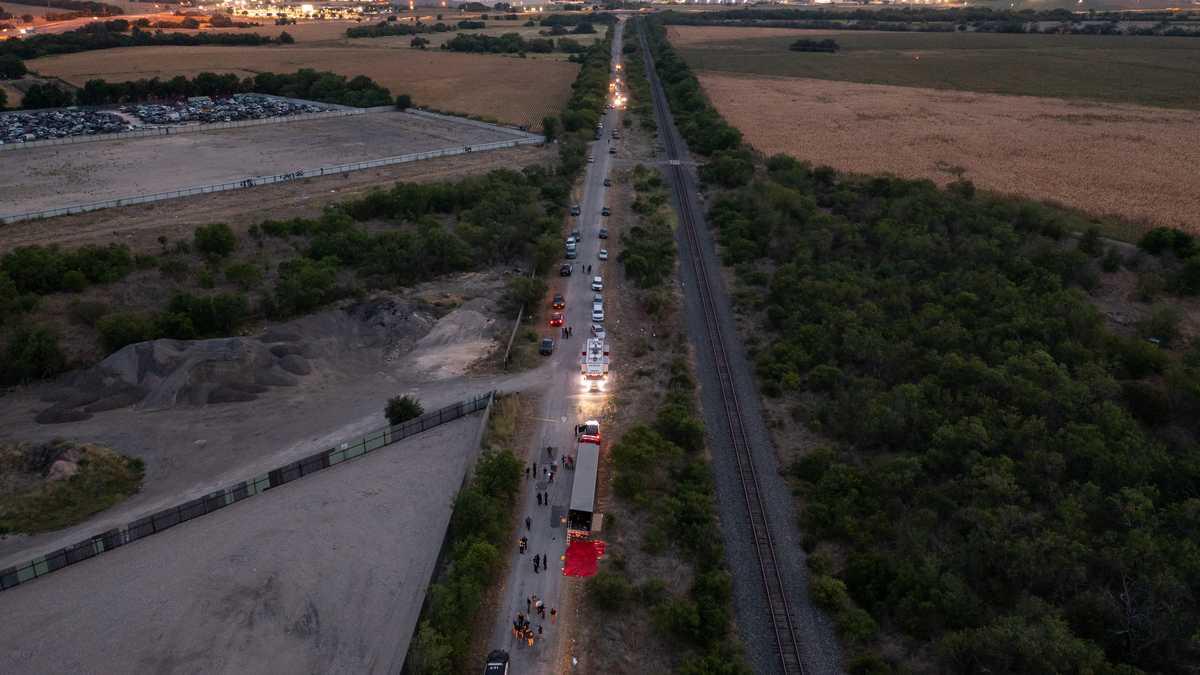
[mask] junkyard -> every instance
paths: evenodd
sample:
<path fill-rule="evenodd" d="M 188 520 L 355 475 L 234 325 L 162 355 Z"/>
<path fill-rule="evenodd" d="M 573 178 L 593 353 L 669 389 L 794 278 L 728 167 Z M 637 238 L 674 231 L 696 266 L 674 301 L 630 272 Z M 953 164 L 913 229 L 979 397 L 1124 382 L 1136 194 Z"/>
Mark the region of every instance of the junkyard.
<path fill-rule="evenodd" d="M 20 143 L 79 136 L 116 133 L 145 128 L 193 123 L 202 124 L 283 117 L 324 112 L 335 108 L 328 105 L 255 94 L 239 94 L 229 97 L 194 97 L 178 101 L 124 105 L 115 110 L 95 110 L 71 108 L 28 112 L 13 112 L 0 115 L 0 144 Z"/>

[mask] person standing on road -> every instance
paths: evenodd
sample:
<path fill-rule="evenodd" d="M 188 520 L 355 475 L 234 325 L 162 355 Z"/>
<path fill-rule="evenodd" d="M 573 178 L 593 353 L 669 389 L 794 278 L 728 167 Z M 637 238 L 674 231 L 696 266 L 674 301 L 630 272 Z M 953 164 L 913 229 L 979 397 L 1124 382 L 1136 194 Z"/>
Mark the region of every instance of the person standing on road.
<path fill-rule="evenodd" d="M 535 554 L 533 561 L 535 574 L 539 573 L 540 561 L 540 555 Z"/>
<path fill-rule="evenodd" d="M 534 477 L 536 478 L 537 468 L 537 464 L 535 460 L 532 464 L 532 468 Z"/>
<path fill-rule="evenodd" d="M 557 613 L 555 608 L 551 608 L 550 611 L 550 617 L 551 623 L 555 623 L 556 619 L 556 615 Z"/>
<path fill-rule="evenodd" d="M 531 530 L 531 517 L 527 516 L 525 520 L 525 522 L 527 530 Z"/>
<path fill-rule="evenodd" d="M 538 492 L 536 496 L 538 505 L 542 505 L 543 502 L 542 497 L 542 493 Z"/>

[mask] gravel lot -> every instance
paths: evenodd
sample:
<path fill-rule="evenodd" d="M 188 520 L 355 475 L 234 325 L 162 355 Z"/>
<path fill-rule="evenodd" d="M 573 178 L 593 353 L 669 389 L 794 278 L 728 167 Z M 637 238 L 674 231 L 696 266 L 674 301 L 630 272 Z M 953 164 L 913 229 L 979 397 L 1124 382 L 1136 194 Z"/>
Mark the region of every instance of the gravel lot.
<path fill-rule="evenodd" d="M 395 672 L 404 659 L 456 494 L 468 462 L 478 448 L 479 415 L 474 415 L 280 488 L 3 594 L 6 615 L 22 620 L 4 622 L 0 632 L 0 673 L 207 673 L 288 672 L 356 673 Z"/>
<path fill-rule="evenodd" d="M 163 136 L 19 150 L 0 163 L 0 201 L 4 213 L 20 213 L 238 180 L 252 176 L 282 174 L 300 170 L 514 138 L 514 133 L 446 120 L 435 120 L 397 112 L 381 112 L 347 117 Z"/>

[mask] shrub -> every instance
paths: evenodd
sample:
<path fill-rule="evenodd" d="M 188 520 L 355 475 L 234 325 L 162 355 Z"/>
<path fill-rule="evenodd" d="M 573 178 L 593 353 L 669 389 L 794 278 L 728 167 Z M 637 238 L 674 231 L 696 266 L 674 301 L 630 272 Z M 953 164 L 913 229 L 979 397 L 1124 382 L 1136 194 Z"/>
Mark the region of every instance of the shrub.
<path fill-rule="evenodd" d="M 195 229 L 193 242 L 196 249 L 200 254 L 211 259 L 218 259 L 230 255 L 236 247 L 237 243 L 236 236 L 228 225 L 221 223 L 216 223 L 204 226 L 200 226 Z"/>
<path fill-rule="evenodd" d="M 1146 232 L 1138 243 L 1139 248 L 1153 255 L 1160 255 L 1169 251 L 1181 259 L 1190 257 L 1196 250 L 1194 238 L 1189 234 L 1174 228 L 1160 227 Z"/>
<path fill-rule="evenodd" d="M 540 304 L 548 289 L 546 282 L 540 277 L 515 276 L 510 279 L 506 296 L 506 304 L 514 310 L 523 306 L 531 312 Z"/>
<path fill-rule="evenodd" d="M 80 324 L 88 326 L 95 326 L 98 320 L 106 314 L 109 310 L 108 304 L 98 301 L 76 300 L 71 303 L 68 307 L 68 313 L 72 320 Z"/>
<path fill-rule="evenodd" d="M 413 397 L 406 395 L 390 398 L 385 409 L 385 413 L 390 425 L 394 426 L 418 417 L 424 413 L 423 407 L 419 401 Z"/>
<path fill-rule="evenodd" d="M 281 263 L 275 290 L 275 302 L 278 315 L 286 317 L 312 310 L 334 299 L 337 294 L 337 259 L 326 258 L 316 262 L 305 257 Z"/>
<path fill-rule="evenodd" d="M 1149 316 L 1137 324 L 1138 333 L 1142 338 L 1156 340 L 1162 347 L 1168 347 L 1179 337 L 1179 327 L 1183 319 L 1183 312 L 1175 305 L 1158 303 L 1153 307 Z"/>
<path fill-rule="evenodd" d="M 81 292 L 87 287 L 87 280 L 83 273 L 77 270 L 70 270 L 64 274 L 61 284 L 62 289 L 69 292 Z"/>
<path fill-rule="evenodd" d="M 5 347 L 3 363 L 0 363 L 0 382 L 7 384 L 14 384 L 47 377 L 62 371 L 66 365 L 66 359 L 58 344 L 58 336 L 49 329 L 38 326 L 20 326 L 10 336 Z"/>
<path fill-rule="evenodd" d="M 622 610 L 631 598 L 633 593 L 633 588 L 628 579 L 623 573 L 607 569 L 603 569 L 586 582 L 586 593 L 591 604 L 601 610 L 611 612 Z"/>
<path fill-rule="evenodd" d="M 411 96 L 406 94 L 401 94 L 396 96 L 395 103 L 395 109 L 403 111 L 413 107 L 413 104 Z M 414 38 L 414 40 L 419 39 L 424 39 L 422 38 Z"/>
<path fill-rule="evenodd" d="M 235 284 L 244 291 L 258 287 L 262 282 L 264 275 L 262 268 L 257 264 L 250 262 L 235 262 L 226 266 L 224 273 L 227 281 Z"/>
<path fill-rule="evenodd" d="M 151 317 L 141 314 L 129 312 L 121 312 L 107 315 L 97 321 L 96 328 L 100 334 L 101 342 L 107 352 L 114 352 L 130 344 L 156 339 L 160 337 L 158 325 Z"/>

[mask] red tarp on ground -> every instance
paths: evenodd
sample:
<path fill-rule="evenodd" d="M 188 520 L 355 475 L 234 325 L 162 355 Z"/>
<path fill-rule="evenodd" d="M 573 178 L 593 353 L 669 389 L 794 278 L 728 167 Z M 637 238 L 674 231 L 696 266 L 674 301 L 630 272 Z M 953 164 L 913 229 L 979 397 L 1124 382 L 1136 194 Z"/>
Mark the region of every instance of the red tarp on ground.
<path fill-rule="evenodd" d="M 598 541 L 574 540 L 570 543 L 566 551 L 563 572 L 564 576 L 588 577 L 593 576 L 598 570 L 598 559 L 605 553 L 605 542 Z"/>

